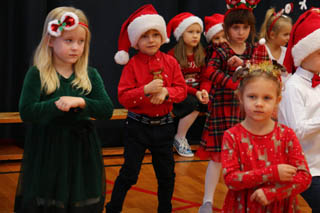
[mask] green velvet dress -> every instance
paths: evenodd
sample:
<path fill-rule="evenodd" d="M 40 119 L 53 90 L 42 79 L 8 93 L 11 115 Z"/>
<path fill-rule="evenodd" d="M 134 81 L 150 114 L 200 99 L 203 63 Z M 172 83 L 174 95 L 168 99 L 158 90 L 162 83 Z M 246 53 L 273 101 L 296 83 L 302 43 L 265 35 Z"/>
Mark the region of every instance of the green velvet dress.
<path fill-rule="evenodd" d="M 19 109 L 22 120 L 26 123 L 30 123 L 26 136 L 24 148 L 24 153 L 16 195 L 15 206 L 15 212 L 30 212 L 34 213 L 41 212 L 57 212 L 66 213 L 75 212 L 79 213 L 84 212 L 102 212 L 105 199 L 106 184 L 105 183 L 105 173 L 103 161 L 101 153 L 101 144 L 90 117 L 98 119 L 109 119 L 112 115 L 113 109 L 113 105 L 105 90 L 103 82 L 96 69 L 92 68 L 88 68 L 88 75 L 92 85 L 92 91 L 88 94 L 84 94 L 81 89 L 74 89 L 71 84 L 75 77 L 74 73 L 67 79 L 59 75 L 61 85 L 54 93 L 47 95 L 42 92 L 39 72 L 36 67 L 31 67 L 27 73 L 24 82 L 19 105 Z M 61 111 L 55 106 L 55 102 L 62 96 L 74 96 L 84 98 L 86 105 L 84 109 L 73 109 L 68 112 Z"/>

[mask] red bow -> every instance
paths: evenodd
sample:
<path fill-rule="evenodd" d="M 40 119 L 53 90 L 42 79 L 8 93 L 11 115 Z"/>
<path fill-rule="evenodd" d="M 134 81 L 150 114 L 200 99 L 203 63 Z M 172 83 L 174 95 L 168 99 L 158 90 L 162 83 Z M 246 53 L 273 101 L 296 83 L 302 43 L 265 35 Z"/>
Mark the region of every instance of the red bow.
<path fill-rule="evenodd" d="M 69 16 L 67 16 L 63 22 L 59 21 L 58 20 L 58 24 L 52 24 L 51 26 L 51 30 L 56 32 L 58 29 L 59 28 L 60 28 L 59 30 L 62 31 L 64 27 L 70 28 L 71 27 L 75 24 L 75 19 L 73 17 Z"/>
<path fill-rule="evenodd" d="M 316 87 L 319 83 L 320 85 L 320 76 L 316 74 L 314 74 L 312 80 L 312 88 Z"/>
<path fill-rule="evenodd" d="M 71 30 L 75 28 L 76 28 L 79 23 L 79 19 L 77 15 L 75 13 L 71 12 L 67 12 L 63 14 L 60 20 L 55 19 L 49 22 L 48 25 L 48 32 L 53 36 L 58 37 L 60 36 L 62 31 L 65 30 Z"/>

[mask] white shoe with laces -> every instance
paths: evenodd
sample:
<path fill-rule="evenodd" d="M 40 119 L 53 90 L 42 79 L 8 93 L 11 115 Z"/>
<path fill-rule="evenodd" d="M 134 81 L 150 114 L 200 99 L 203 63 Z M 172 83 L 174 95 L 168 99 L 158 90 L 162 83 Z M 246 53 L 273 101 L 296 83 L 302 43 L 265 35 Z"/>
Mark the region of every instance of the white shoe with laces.
<path fill-rule="evenodd" d="M 184 157 L 193 157 L 194 155 L 190 147 L 186 138 L 174 138 L 174 142 L 173 145 L 176 150 L 178 154 Z"/>

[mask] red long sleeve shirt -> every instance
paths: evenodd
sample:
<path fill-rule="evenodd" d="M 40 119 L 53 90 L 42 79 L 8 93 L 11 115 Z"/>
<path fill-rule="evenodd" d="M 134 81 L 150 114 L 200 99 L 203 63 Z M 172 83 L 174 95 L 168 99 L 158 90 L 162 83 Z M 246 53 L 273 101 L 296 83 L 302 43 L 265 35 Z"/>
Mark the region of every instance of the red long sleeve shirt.
<path fill-rule="evenodd" d="M 128 63 L 124 68 L 118 86 L 118 98 L 120 103 L 128 110 L 139 114 L 143 114 L 152 117 L 162 116 L 168 114 L 172 109 L 172 104 L 180 102 L 186 98 L 187 92 L 186 84 L 183 77 L 179 66 L 175 58 L 159 51 L 153 56 L 149 56 L 140 52 L 136 55 L 132 57 Z M 151 70 L 162 70 L 161 75 L 164 82 L 164 86 L 168 91 L 168 98 L 161 104 L 155 105 L 150 102 L 150 97 L 147 97 L 144 93 L 144 86 L 153 80 L 154 76 Z"/>
<path fill-rule="evenodd" d="M 296 195 L 307 189 L 311 181 L 311 176 L 309 172 L 308 166 L 298 140 L 293 130 L 277 122 L 273 131 L 266 135 L 255 135 L 249 132 L 240 124 L 238 124 L 225 132 L 223 140 L 222 150 L 221 154 L 223 171 L 225 182 L 229 189 L 224 203 L 223 212 L 270 212 L 274 213 L 287 212 L 297 212 L 297 202 Z M 297 168 L 297 172 L 292 181 L 280 181 L 278 170 L 278 164 L 288 164 Z M 271 203 L 267 206 L 263 206 L 255 201 L 250 201 L 251 194 L 261 187 L 267 198 Z"/>

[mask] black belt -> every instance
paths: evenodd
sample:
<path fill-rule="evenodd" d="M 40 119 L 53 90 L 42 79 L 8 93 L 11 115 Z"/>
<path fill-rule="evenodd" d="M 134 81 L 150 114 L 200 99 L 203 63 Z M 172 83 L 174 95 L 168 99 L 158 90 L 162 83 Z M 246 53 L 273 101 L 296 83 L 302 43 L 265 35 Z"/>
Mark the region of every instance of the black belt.
<path fill-rule="evenodd" d="M 156 117 L 150 117 L 145 115 L 137 114 L 133 112 L 129 111 L 128 113 L 128 117 L 132 119 L 142 123 L 145 124 L 155 126 L 163 125 L 173 123 L 174 121 L 170 114 L 164 115 L 166 116 Z"/>

